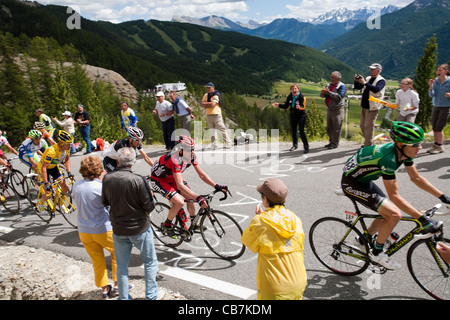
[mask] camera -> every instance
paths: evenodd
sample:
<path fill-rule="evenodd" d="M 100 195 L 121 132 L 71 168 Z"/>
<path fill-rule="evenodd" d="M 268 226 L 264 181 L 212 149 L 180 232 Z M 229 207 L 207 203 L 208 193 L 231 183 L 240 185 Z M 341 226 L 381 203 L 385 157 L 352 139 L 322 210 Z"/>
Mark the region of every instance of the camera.
<path fill-rule="evenodd" d="M 362 75 L 356 75 L 355 78 L 357 80 L 362 78 Z"/>

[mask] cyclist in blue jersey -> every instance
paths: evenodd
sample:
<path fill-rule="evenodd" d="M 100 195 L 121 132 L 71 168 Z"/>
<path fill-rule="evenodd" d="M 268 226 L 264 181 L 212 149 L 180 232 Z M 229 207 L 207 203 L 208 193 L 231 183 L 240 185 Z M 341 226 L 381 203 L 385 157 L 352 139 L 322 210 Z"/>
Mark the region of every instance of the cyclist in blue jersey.
<path fill-rule="evenodd" d="M 428 180 L 421 176 L 413 162 L 422 148 L 422 143 L 424 139 L 424 130 L 416 124 L 405 122 L 393 122 L 393 128 L 390 132 L 391 138 L 394 142 L 379 146 L 369 146 L 362 148 L 346 162 L 341 182 L 342 188 L 346 196 L 379 213 L 384 219 L 376 219 L 368 229 L 370 235 L 374 236 L 378 232 L 377 238 L 369 255 L 372 260 L 389 269 L 397 269 L 401 266 L 383 252 L 384 244 L 402 216 L 402 211 L 416 219 L 421 223 L 423 228 L 422 233 L 434 233 L 438 232 L 442 222 L 435 221 L 425 216 L 400 195 L 395 173 L 400 166 L 404 164 L 411 181 L 418 187 L 436 197 L 445 203 L 450 203 L 450 198 L 431 184 Z M 387 195 L 373 182 L 382 176 Z"/>
<path fill-rule="evenodd" d="M 39 130 L 34 129 L 29 131 L 28 137 L 21 145 L 18 150 L 19 150 L 19 158 L 22 163 L 36 171 L 38 164 L 40 160 L 40 156 L 43 153 L 40 151 L 42 148 L 47 149 L 48 145 L 46 141 L 42 139 L 43 135 Z"/>

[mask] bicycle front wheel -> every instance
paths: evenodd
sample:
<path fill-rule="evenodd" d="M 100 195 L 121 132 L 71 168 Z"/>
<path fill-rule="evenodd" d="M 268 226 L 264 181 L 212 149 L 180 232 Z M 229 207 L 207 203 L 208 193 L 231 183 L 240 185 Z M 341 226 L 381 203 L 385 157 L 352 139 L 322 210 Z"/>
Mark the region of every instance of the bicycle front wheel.
<path fill-rule="evenodd" d="M 51 221 L 54 215 L 54 207 L 53 209 L 54 204 L 52 198 L 48 199 L 47 200 L 43 202 L 40 200 L 44 195 L 44 194 L 41 189 L 38 193 L 37 200 L 36 198 L 36 203 L 33 208 L 38 217 L 45 222 L 48 223 Z"/>
<path fill-rule="evenodd" d="M 200 225 L 201 234 L 204 241 L 210 250 L 218 256 L 227 260 L 233 260 L 242 256 L 245 250 L 245 246 L 241 243 L 242 230 L 238 223 L 227 213 L 213 209 L 211 212 L 207 213 L 201 218 Z"/>
<path fill-rule="evenodd" d="M 408 251 L 407 260 L 408 268 L 414 280 L 426 293 L 435 299 L 440 300 L 450 300 L 450 268 L 449 264 L 445 262 L 436 250 L 436 241 L 429 239 L 424 239 L 414 242 Z M 450 246 L 450 240 L 443 238 L 441 241 Z"/>
<path fill-rule="evenodd" d="M 73 205 L 71 196 L 61 194 L 59 200 L 59 210 L 63 217 L 73 228 L 77 229 L 78 220 L 76 208 Z"/>
<path fill-rule="evenodd" d="M 364 238 L 360 231 L 342 219 L 330 217 L 326 217 L 318 220 L 312 226 L 309 235 L 309 240 L 312 251 L 319 261 L 328 269 L 338 274 L 348 276 L 352 276 L 360 274 L 368 268 L 370 262 L 368 255 L 369 249 L 366 240 L 363 245 L 358 245 L 355 240 L 357 237 Z"/>
<path fill-rule="evenodd" d="M 23 174 L 20 170 L 13 169 L 10 174 L 10 181 L 9 181 L 13 188 L 20 197 L 26 197 L 26 188 L 24 185 L 24 181 L 25 179 Z"/>
<path fill-rule="evenodd" d="M 154 210 L 151 213 L 151 224 L 155 237 L 161 242 L 165 245 L 173 248 L 179 246 L 183 242 L 183 238 L 178 235 L 170 235 L 167 230 L 164 226 L 165 220 L 167 219 L 170 207 L 169 205 L 160 202 L 156 202 Z M 177 217 L 174 221 L 178 221 Z"/>
<path fill-rule="evenodd" d="M 9 184 L 1 183 L 0 186 L 0 201 L 3 206 L 9 213 L 14 214 L 18 213 L 20 209 L 20 202 L 18 194 L 15 191 Z"/>

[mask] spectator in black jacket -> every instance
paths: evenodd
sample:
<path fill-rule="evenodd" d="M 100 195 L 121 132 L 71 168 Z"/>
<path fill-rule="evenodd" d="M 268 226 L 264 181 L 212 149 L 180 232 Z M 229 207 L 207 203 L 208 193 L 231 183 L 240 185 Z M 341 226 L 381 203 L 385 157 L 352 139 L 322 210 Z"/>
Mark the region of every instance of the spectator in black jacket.
<path fill-rule="evenodd" d="M 278 107 L 284 109 L 289 109 L 290 113 L 290 118 L 291 132 L 293 141 L 293 145 L 289 151 L 295 151 L 298 147 L 298 130 L 300 133 L 300 137 L 303 143 L 304 149 L 305 154 L 309 152 L 309 146 L 308 142 L 307 137 L 304 130 L 306 122 L 307 116 L 305 108 L 305 104 L 306 100 L 302 93 L 301 93 L 297 84 L 292 84 L 290 88 L 291 92 L 288 96 L 284 104 L 274 103 L 273 106 Z"/>
<path fill-rule="evenodd" d="M 154 246 L 153 233 L 150 224 L 149 214 L 154 208 L 153 200 L 149 186 L 143 177 L 132 172 L 131 169 L 136 160 L 136 153 L 133 148 L 126 147 L 118 150 L 118 166 L 116 170 L 105 175 L 103 180 L 102 197 L 102 201 L 105 206 L 110 206 L 110 219 L 112 224 L 113 230 L 114 249 L 116 257 L 117 267 L 117 278 L 119 290 L 119 299 L 124 300 L 131 299 L 128 293 L 128 265 L 133 244 L 140 251 L 144 264 L 145 283 L 146 285 L 145 295 L 147 300 L 156 300 L 158 296 L 158 288 L 156 282 L 156 277 L 158 266 L 157 258 Z"/>

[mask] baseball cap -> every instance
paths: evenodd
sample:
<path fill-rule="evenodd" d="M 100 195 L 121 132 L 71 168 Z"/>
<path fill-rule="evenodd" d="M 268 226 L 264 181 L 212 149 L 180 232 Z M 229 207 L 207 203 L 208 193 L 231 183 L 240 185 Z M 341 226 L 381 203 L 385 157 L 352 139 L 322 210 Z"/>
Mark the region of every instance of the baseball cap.
<path fill-rule="evenodd" d="M 374 63 L 368 67 L 371 69 L 377 69 L 381 71 L 382 69 L 382 68 L 381 64 L 377 63 Z"/>
<path fill-rule="evenodd" d="M 269 200 L 274 203 L 280 204 L 285 202 L 288 193 L 288 189 L 286 185 L 280 180 L 276 178 L 268 178 L 261 184 L 256 187 L 257 191 L 265 196 Z"/>
<path fill-rule="evenodd" d="M 214 83 L 210 82 L 209 81 L 206 85 L 206 87 L 215 87 Z"/>
<path fill-rule="evenodd" d="M 70 111 L 66 111 L 61 114 L 64 116 L 69 116 L 70 117 L 71 116 L 71 112 Z"/>
<path fill-rule="evenodd" d="M 157 92 L 156 97 L 163 96 L 164 96 L 164 93 L 162 91 L 158 91 L 160 92 Z"/>

